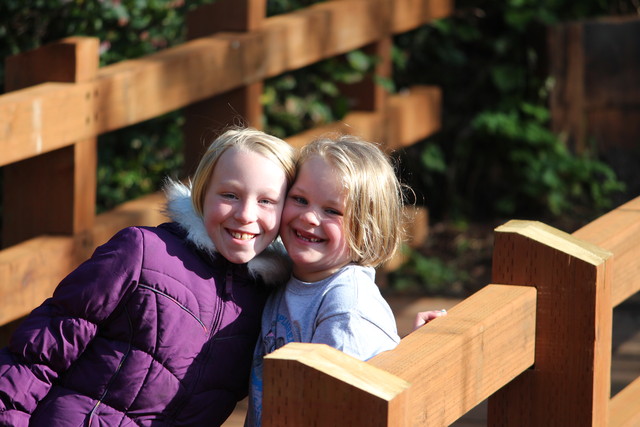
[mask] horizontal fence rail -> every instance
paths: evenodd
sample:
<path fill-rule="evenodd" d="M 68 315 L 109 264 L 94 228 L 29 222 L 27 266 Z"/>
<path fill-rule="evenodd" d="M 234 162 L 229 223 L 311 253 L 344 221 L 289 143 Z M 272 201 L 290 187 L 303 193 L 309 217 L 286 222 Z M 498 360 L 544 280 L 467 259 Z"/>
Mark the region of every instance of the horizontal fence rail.
<path fill-rule="evenodd" d="M 291 343 L 265 357 L 264 425 L 323 425 L 440 426 L 449 425 L 485 399 L 489 397 L 488 425 L 538 426 L 542 425 L 635 426 L 640 420 L 640 377 L 610 399 L 611 340 L 613 307 L 630 295 L 639 291 L 638 270 L 640 231 L 640 196 L 604 215 L 571 235 L 536 221 L 510 221 L 496 229 L 493 262 L 493 281 L 504 285 L 488 285 L 450 310 L 447 316 L 436 319 L 405 337 L 397 348 L 362 362 L 323 345 Z"/>
<path fill-rule="evenodd" d="M 383 426 L 426 425 L 433 426 L 450 424 L 533 364 L 535 336 L 536 293 L 534 288 L 494 285 L 489 285 L 451 309 L 446 317 L 439 318 L 405 337 L 395 350 L 380 354 L 366 363 L 320 344 L 289 344 L 265 357 L 263 419 L 264 426 L 332 425 Z M 520 327 L 512 327 L 516 321 Z"/>
<path fill-rule="evenodd" d="M 260 29 L 241 33 L 222 33 L 194 40 L 139 59 L 125 61 L 100 68 L 94 79 L 72 83 L 45 83 L 0 96 L 0 166 L 12 163 L 72 144 L 76 141 L 92 137 L 150 119 L 222 93 L 368 45 L 391 34 L 405 32 L 450 13 L 452 1 L 408 0 L 400 1 L 366 0 L 340 0 L 320 3 L 299 11 L 265 19 Z"/>
<path fill-rule="evenodd" d="M 3 249 L 0 254 L 0 326 L 19 319 L 49 296 L 59 281 L 119 229 L 132 225 L 155 225 L 166 220 L 162 212 L 163 197 L 159 193 L 126 203 L 114 210 L 95 217 L 96 136 L 186 107 L 185 152 L 189 169 L 200 156 L 202 136 L 211 123 L 195 123 L 194 117 L 211 117 L 222 128 L 241 116 L 250 125 L 259 127 L 261 111 L 259 99 L 263 80 L 361 47 L 380 59 L 376 74 L 390 76 L 390 35 L 405 32 L 452 12 L 452 0 L 351 0 L 324 2 L 290 13 L 265 19 L 265 0 L 220 0 L 190 13 L 188 20 L 189 42 L 148 56 L 98 68 L 98 39 L 73 37 L 6 59 L 6 88 L 12 91 L 0 96 L 0 166 L 4 166 Z M 287 139 L 297 148 L 318 134 L 331 131 L 351 132 L 380 143 L 389 151 L 413 144 L 440 129 L 441 91 L 435 87 L 414 87 L 405 93 L 389 96 L 370 79 L 352 90 L 355 110 L 341 121 Z M 416 220 L 409 224 L 414 246 L 427 236 L 427 211 L 421 207 L 410 215 Z M 402 261 L 399 256 L 385 267 L 391 269 Z"/>
<path fill-rule="evenodd" d="M 453 0 L 344 0 L 323 2 L 289 14 L 265 18 L 265 0 L 220 0 L 189 14 L 188 42 L 152 55 L 98 68 L 98 39 L 73 37 L 6 59 L 6 94 L 0 96 L 0 164 L 3 168 L 3 248 L 0 252 L 0 326 L 18 320 L 49 296 L 59 281 L 115 232 L 129 225 L 155 225 L 166 220 L 162 212 L 163 196 L 159 193 L 124 203 L 112 211 L 95 216 L 96 137 L 185 107 L 185 156 L 189 167 L 199 157 L 203 129 L 194 117 L 218 117 L 221 128 L 233 121 L 231 110 L 257 128 L 262 113 L 259 100 L 264 80 L 359 48 L 380 58 L 375 74 L 389 78 L 391 37 L 452 13 Z M 640 378 L 610 399 L 612 309 L 640 290 L 640 201 L 639 197 L 602 216 L 571 235 L 534 221 L 511 221 L 496 229 L 492 283 L 453 308 L 446 317 L 439 318 L 404 338 L 397 348 L 363 363 L 326 346 L 292 343 L 267 356 L 265 364 L 265 425 L 304 425 L 316 422 L 340 425 L 449 425 L 483 400 L 489 399 L 488 425 L 553 425 L 627 426 L 640 424 Z M 289 143 L 298 148 L 318 134 L 334 131 L 354 133 L 373 141 L 383 142 L 388 151 L 414 144 L 440 129 L 442 92 L 436 87 L 414 87 L 404 94 L 388 95 L 370 79 L 347 90 L 356 109 L 341 121 L 288 138 Z M 427 210 L 415 209 L 411 235 L 416 246 L 427 234 Z"/>

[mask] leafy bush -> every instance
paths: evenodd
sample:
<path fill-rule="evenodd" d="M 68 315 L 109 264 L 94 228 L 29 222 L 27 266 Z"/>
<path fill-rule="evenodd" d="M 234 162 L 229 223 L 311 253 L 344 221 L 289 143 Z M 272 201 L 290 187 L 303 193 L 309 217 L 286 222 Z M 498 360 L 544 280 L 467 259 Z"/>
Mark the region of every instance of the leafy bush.
<path fill-rule="evenodd" d="M 408 258 L 398 270 L 390 273 L 390 282 L 394 290 L 404 292 L 418 292 L 422 294 L 426 293 L 433 295 L 456 294 L 455 289 L 461 287 L 461 283 L 468 280 L 468 274 L 464 271 L 457 269 L 455 265 L 451 265 L 442 259 L 437 257 L 423 255 L 419 251 L 404 247 L 403 252 Z"/>
<path fill-rule="evenodd" d="M 376 57 L 364 53 L 360 50 L 355 50 L 341 57 L 328 59 L 304 68 L 289 72 L 266 81 L 263 100 L 265 119 L 265 131 L 272 134 L 283 138 L 320 125 L 330 123 L 343 118 L 349 110 L 348 99 L 341 95 L 339 84 L 349 84 L 361 81 L 367 73 L 371 72 L 376 62 Z"/>
<path fill-rule="evenodd" d="M 420 145 L 421 152 L 409 157 L 414 169 L 425 171 L 413 177 L 413 186 L 426 197 L 433 217 L 468 217 L 561 215 L 569 212 L 578 205 L 592 207 L 593 216 L 610 207 L 611 196 L 622 188 L 611 168 L 588 153 L 579 156 L 568 151 L 557 136 L 549 131 L 548 95 L 552 85 L 546 74 L 545 63 L 544 31 L 547 26 L 561 21 L 631 10 L 633 2 L 617 2 L 608 9 L 605 2 L 593 1 L 568 4 L 557 1 L 512 0 L 507 2 L 471 1 L 456 1 L 456 14 L 396 38 L 395 67 L 396 86 L 403 87 L 413 84 L 434 84 L 444 89 L 443 124 L 441 131 Z"/>

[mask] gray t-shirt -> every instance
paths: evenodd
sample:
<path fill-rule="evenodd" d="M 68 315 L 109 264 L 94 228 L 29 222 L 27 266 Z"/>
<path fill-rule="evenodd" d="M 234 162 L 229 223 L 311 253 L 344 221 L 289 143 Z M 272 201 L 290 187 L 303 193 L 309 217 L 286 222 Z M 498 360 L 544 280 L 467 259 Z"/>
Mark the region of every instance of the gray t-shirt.
<path fill-rule="evenodd" d="M 255 350 L 249 392 L 249 409 L 245 426 L 260 426 L 262 403 L 262 372 L 263 356 L 270 353 L 289 342 L 321 343 L 329 345 L 361 360 L 366 360 L 381 352 L 395 348 L 400 340 L 398 335 L 394 316 L 388 304 L 381 295 L 375 281 L 375 272 L 373 268 L 354 265 L 348 265 L 330 277 L 318 282 L 309 283 L 300 281 L 292 277 L 287 284 L 270 295 L 263 311 L 261 331 Z"/>

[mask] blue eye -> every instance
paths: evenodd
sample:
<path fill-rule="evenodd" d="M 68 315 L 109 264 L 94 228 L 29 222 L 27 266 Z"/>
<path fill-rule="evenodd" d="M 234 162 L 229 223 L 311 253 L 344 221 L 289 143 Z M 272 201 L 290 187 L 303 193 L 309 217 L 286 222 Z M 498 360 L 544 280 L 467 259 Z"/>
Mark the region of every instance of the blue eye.
<path fill-rule="evenodd" d="M 306 205 L 307 204 L 307 200 L 303 197 L 299 196 L 291 196 L 291 199 L 295 201 L 297 203 L 302 205 Z"/>

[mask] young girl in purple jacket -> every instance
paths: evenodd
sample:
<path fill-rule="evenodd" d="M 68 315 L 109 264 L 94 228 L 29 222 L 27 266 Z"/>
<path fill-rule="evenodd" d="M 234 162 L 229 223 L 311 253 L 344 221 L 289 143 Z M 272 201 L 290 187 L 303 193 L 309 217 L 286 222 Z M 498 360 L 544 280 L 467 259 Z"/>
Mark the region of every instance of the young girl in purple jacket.
<path fill-rule="evenodd" d="M 268 292 L 265 285 L 284 283 L 290 274 L 288 259 L 275 243 L 287 190 L 294 177 L 294 150 L 286 142 L 253 129 L 235 129 L 225 132 L 210 145 L 188 187 L 176 182 L 168 182 L 166 213 L 173 221 L 156 227 L 130 227 L 119 232 L 59 284 L 52 297 L 33 311 L 15 332 L 8 347 L 0 350 L 0 425 L 21 426 L 111 426 L 168 425 L 213 426 L 222 424 L 246 392 L 253 350 L 260 327 L 261 312 Z"/>

